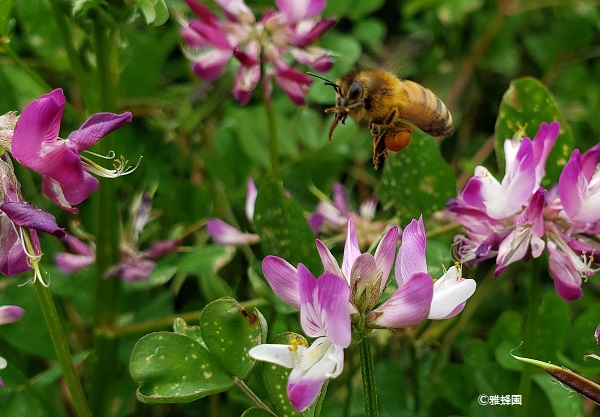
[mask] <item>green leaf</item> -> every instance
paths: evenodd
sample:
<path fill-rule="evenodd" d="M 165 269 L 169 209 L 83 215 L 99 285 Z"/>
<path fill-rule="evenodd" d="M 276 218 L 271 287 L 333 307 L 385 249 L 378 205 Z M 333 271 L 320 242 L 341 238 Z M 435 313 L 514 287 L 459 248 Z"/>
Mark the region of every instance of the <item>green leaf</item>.
<path fill-rule="evenodd" d="M 323 267 L 319 260 L 314 242 L 315 236 L 309 226 L 301 208 L 294 200 L 284 195 L 283 189 L 278 183 L 270 182 L 261 187 L 256 200 L 254 221 L 256 229 L 260 237 L 265 254 L 276 255 L 286 260 L 293 265 L 302 263 L 315 274 L 319 274 Z"/>
<path fill-rule="evenodd" d="M 256 407 L 252 407 L 244 412 L 241 417 L 273 417 L 273 414 L 264 409 Z"/>
<path fill-rule="evenodd" d="M 543 295 L 541 303 L 539 307 L 539 317 L 543 317 L 543 320 L 539 320 L 538 322 L 535 340 L 535 353 L 536 359 L 547 362 L 558 363 L 558 358 L 557 353 L 564 351 L 567 340 L 567 334 L 571 325 L 571 320 L 568 305 L 553 290 Z"/>
<path fill-rule="evenodd" d="M 204 342 L 213 355 L 230 374 L 242 379 L 246 377 L 256 362 L 249 357 L 248 352 L 251 348 L 266 341 L 267 327 L 261 313 L 255 308 L 251 313 L 246 310 L 235 300 L 231 298 L 223 298 L 210 303 L 204 308 L 200 319 L 201 331 Z"/>
<path fill-rule="evenodd" d="M 0 4 L 0 38 L 8 35 L 9 21 L 11 13 L 14 0 L 3 0 Z"/>
<path fill-rule="evenodd" d="M 381 8 L 385 0 L 373 0 L 369 1 L 358 1 L 354 3 L 353 7 L 349 9 L 348 13 L 348 17 L 353 20 L 357 20 L 358 21 L 362 19 L 367 15 Z"/>
<path fill-rule="evenodd" d="M 137 392 L 138 400 L 147 403 L 175 403 L 192 401 L 205 396 L 225 391 L 233 386 L 233 379 L 212 354 L 203 346 L 191 338 L 178 334 L 166 332 L 157 332 L 145 336 L 140 339 L 133 350 L 130 362 L 130 373 L 139 386 Z"/>
<path fill-rule="evenodd" d="M 496 151 L 499 166 L 503 169 L 505 164 L 503 148 L 506 139 L 522 136 L 534 138 L 542 122 L 550 123 L 557 120 L 562 126 L 555 144 L 548 158 L 546 165 L 546 176 L 541 185 L 548 186 L 557 182 L 563 167 L 567 161 L 574 146 L 574 138 L 563 117 L 558 111 L 554 99 L 548 90 L 537 80 L 533 78 L 522 78 L 512 82 L 503 97 L 496 123 Z"/>
<path fill-rule="evenodd" d="M 204 344 L 202 337 L 201 331 L 201 327 L 198 325 L 189 325 L 185 320 L 181 318 L 177 318 L 174 322 L 174 332 L 177 334 L 189 337 L 201 344 Z"/>
<path fill-rule="evenodd" d="M 273 404 L 278 415 L 291 417 L 300 416 L 314 416 L 317 400 L 307 410 L 302 413 L 296 412 L 288 398 L 287 393 L 287 383 L 291 370 L 281 366 L 269 363 L 265 363 L 263 369 L 263 381 Z M 276 336 L 270 343 L 277 344 L 288 344 L 293 340 L 300 344 L 304 344 L 308 346 L 306 339 L 301 335 L 291 332 L 286 332 Z"/>
<path fill-rule="evenodd" d="M 456 194 L 455 183 L 455 176 L 452 170 L 442 157 L 435 139 L 419 131 L 415 131 L 412 135 L 411 144 L 403 151 L 396 153 L 391 153 L 385 164 L 382 180 L 382 186 L 379 193 L 383 205 L 393 205 L 400 214 L 403 219 L 419 218 L 421 214 L 425 217 L 445 207 L 447 199 Z"/>
<path fill-rule="evenodd" d="M 211 245 L 209 246 L 199 247 L 199 248 L 191 252 L 186 253 L 180 257 L 177 263 L 178 271 L 190 274 L 213 273 L 218 272 L 220 268 L 228 263 L 232 259 L 235 254 L 235 248 L 217 245 Z"/>
<path fill-rule="evenodd" d="M 542 390 L 545 394 L 548 402 L 552 408 L 555 416 L 580 416 L 585 415 L 583 408 L 583 397 L 574 394 L 572 390 L 558 382 L 549 374 L 539 374 L 532 377 L 536 383 Z"/>
<path fill-rule="evenodd" d="M 169 14 L 168 9 L 164 0 L 137 0 L 138 5 L 140 8 L 148 25 L 159 26 L 163 24 L 168 20 Z"/>

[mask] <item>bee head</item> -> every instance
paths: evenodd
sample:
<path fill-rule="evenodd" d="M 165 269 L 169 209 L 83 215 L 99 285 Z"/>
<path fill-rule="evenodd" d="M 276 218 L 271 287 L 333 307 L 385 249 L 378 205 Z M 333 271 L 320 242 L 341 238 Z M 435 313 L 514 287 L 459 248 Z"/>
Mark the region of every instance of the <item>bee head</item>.
<path fill-rule="evenodd" d="M 309 75 L 325 81 L 325 84 L 333 87 L 336 93 L 336 106 L 325 110 L 330 113 L 335 113 L 335 117 L 329 132 L 329 140 L 331 141 L 333 132 L 340 121 L 344 124 L 347 116 L 351 110 L 363 105 L 363 87 L 354 77 L 355 72 L 353 71 L 346 74 L 339 79 L 337 84 L 331 81 L 314 73 L 308 72 Z"/>

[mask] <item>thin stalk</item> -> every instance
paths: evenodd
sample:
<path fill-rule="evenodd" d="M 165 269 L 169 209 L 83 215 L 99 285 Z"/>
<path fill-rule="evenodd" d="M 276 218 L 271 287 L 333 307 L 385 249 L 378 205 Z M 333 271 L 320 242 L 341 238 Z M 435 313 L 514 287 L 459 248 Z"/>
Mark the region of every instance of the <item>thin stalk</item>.
<path fill-rule="evenodd" d="M 541 293 L 539 259 L 533 259 L 531 262 L 531 267 L 529 295 L 527 320 L 525 325 L 524 344 L 524 356 L 529 357 L 534 357 L 536 345 L 537 326 L 539 313 L 539 308 L 541 300 Z M 523 404 L 519 409 L 519 416 L 525 417 L 531 415 L 528 405 L 531 391 L 532 378 L 535 370 L 529 366 L 523 366 L 521 373 L 521 377 L 519 391 L 524 399 Z"/>
<path fill-rule="evenodd" d="M 276 416 L 276 414 L 251 390 L 244 381 L 234 377 L 233 379 L 236 386 L 253 401 L 256 406 L 263 409 Z"/>
<path fill-rule="evenodd" d="M 374 369 L 374 365 L 368 335 L 364 335 L 358 343 L 359 345 L 361 372 L 363 389 L 363 395 L 365 406 L 365 417 L 379 417 L 379 412 Z"/>
<path fill-rule="evenodd" d="M 52 342 L 58 360 L 62 370 L 65 382 L 71 396 L 73 406 L 78 417 L 91 417 L 92 415 L 80 382 L 76 374 L 72 359 L 56 308 L 49 289 L 38 278 L 33 284 L 39 304 L 41 308 Z"/>
<path fill-rule="evenodd" d="M 277 134 L 276 121 L 275 115 L 271 100 L 267 95 L 263 87 L 263 95 L 268 125 L 270 157 L 271 163 L 271 177 L 276 180 L 279 179 L 279 146 Z"/>

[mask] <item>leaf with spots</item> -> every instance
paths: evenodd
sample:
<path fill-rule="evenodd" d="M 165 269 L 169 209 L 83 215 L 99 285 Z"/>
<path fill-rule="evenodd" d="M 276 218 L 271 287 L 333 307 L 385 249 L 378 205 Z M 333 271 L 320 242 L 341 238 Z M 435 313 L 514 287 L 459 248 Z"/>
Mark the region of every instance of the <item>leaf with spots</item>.
<path fill-rule="evenodd" d="M 138 385 L 137 396 L 140 401 L 147 403 L 174 403 L 189 402 L 210 395 L 225 391 L 233 386 L 233 381 L 230 375 L 210 352 L 203 346 L 191 338 L 183 335 L 166 332 L 156 332 L 142 337 L 134 347 L 129 366 L 131 375 Z"/>
<path fill-rule="evenodd" d="M 273 417 L 273 414 L 263 408 L 253 407 L 244 412 L 241 417 Z"/>
<path fill-rule="evenodd" d="M 251 348 L 262 343 L 266 340 L 267 326 L 265 321 L 261 314 L 256 308 L 252 311 L 247 311 L 235 300 L 231 298 L 222 298 L 208 304 L 203 310 L 200 320 L 202 338 L 207 347 L 214 356 L 229 373 L 241 379 L 245 378 L 256 363 L 249 357 L 248 352 Z"/>
<path fill-rule="evenodd" d="M 201 344 L 205 344 L 202 339 L 201 330 L 200 326 L 196 325 L 189 325 L 185 320 L 181 318 L 177 318 L 174 322 L 174 331 L 175 333 L 189 337 L 193 339 Z"/>
<path fill-rule="evenodd" d="M 292 198 L 285 196 L 284 191 L 278 183 L 270 182 L 260 188 L 255 205 L 254 223 L 261 240 L 265 254 L 276 255 L 295 265 L 302 263 L 315 274 L 319 274 L 322 269 L 322 264 L 319 259 L 314 242 L 316 237 L 310 228 L 301 208 Z"/>
<path fill-rule="evenodd" d="M 574 138 L 563 117 L 560 113 L 551 94 L 542 83 L 535 79 L 527 77 L 513 81 L 504 95 L 500 107 L 496 125 L 496 153 L 500 170 L 504 169 L 505 161 L 503 149 L 505 140 L 520 136 L 526 136 L 533 139 L 539 127 L 542 122 L 550 123 L 557 120 L 562 128 L 546 163 L 546 176 L 542 185 L 549 186 L 557 182 L 563 167 L 567 161 L 574 146 Z"/>
<path fill-rule="evenodd" d="M 434 212 L 445 208 L 447 199 L 456 194 L 456 178 L 451 168 L 442 157 L 435 139 L 419 131 L 413 131 L 410 146 L 398 153 L 391 153 L 385 164 L 379 196 L 384 206 L 392 204 L 403 220 L 418 218 L 422 213 L 425 218 Z"/>
<path fill-rule="evenodd" d="M 264 363 L 263 368 L 263 381 L 272 402 L 274 406 L 278 416 L 284 417 L 309 416 L 314 416 L 319 400 L 315 401 L 309 408 L 302 413 L 296 412 L 287 396 L 287 383 L 291 369 L 286 368 L 281 366 L 269 363 Z M 305 338 L 301 335 L 291 332 L 286 332 L 276 336 L 270 343 L 277 344 L 289 344 L 292 339 L 301 344 L 304 343 L 308 344 Z"/>

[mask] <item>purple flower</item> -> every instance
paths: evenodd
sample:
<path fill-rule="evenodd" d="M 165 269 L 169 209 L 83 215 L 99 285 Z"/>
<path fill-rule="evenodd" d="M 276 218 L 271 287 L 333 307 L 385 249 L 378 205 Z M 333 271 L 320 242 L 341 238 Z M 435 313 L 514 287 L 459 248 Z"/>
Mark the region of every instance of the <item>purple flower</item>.
<path fill-rule="evenodd" d="M 151 218 L 152 196 L 148 193 L 141 193 L 133 202 L 131 208 L 131 215 L 127 229 L 129 233 L 124 233 L 120 246 L 121 257 L 120 262 L 107 270 L 105 274 L 107 278 L 117 277 L 125 281 L 134 281 L 147 280 L 152 272 L 156 267 L 154 260 L 158 259 L 175 250 L 179 243 L 180 239 L 173 239 L 154 242 L 147 250 L 139 251 L 139 235 Z M 74 236 L 68 235 L 66 241 L 71 252 L 58 253 L 55 257 L 55 261 L 60 271 L 66 274 L 72 273 L 95 262 L 95 246 L 91 244 L 86 244 Z"/>
<path fill-rule="evenodd" d="M 227 62 L 232 58 L 236 59 L 239 65 L 233 90 L 234 97 L 242 104 L 247 104 L 262 76 L 263 87 L 269 100 L 272 88 L 271 79 L 273 78 L 295 104 L 302 104 L 306 102 L 305 96 L 312 81 L 309 77 L 292 67 L 288 62 L 288 56 L 301 63 L 317 71 L 326 72 L 334 65 L 327 51 L 311 45 L 334 24 L 334 19 L 318 19 L 317 16 L 323 11 L 326 2 L 322 0 L 280 0 L 276 1 L 279 10 L 268 9 L 258 21 L 243 0 L 228 1 L 216 0 L 226 18 L 221 20 L 207 8 L 195 0 L 185 0 L 199 20 L 191 20 L 181 31 L 182 36 L 189 45 L 189 54 L 193 61 L 192 69 L 201 78 L 211 81 L 219 77 L 223 71 Z M 261 75 L 261 65 L 264 71 Z"/>
<path fill-rule="evenodd" d="M 571 221 L 578 223 L 598 223 L 600 220 L 600 173 L 597 169 L 600 158 L 600 142 L 582 155 L 581 155 L 578 149 L 574 150 L 569 160 L 565 166 L 561 174 L 558 185 L 559 195 L 565 212 Z"/>
<path fill-rule="evenodd" d="M 425 254 L 426 242 L 423 220 L 413 220 L 404 230 L 402 238 L 402 244 L 398 252 L 395 268 L 395 276 L 398 287 L 391 297 L 367 315 L 367 324 L 376 327 L 385 327 L 400 328 L 415 325 L 427 318 L 436 320 L 450 318 L 461 312 L 467 300 L 475 291 L 476 285 L 474 280 L 461 278 L 459 266 L 453 266 L 438 280 L 434 281 L 427 271 Z"/>
<path fill-rule="evenodd" d="M 82 202 L 98 188 L 98 180 L 89 173 L 112 177 L 132 172 L 124 166 L 125 161 L 114 171 L 105 170 L 79 154 L 116 129 L 131 121 L 131 113 L 127 112 L 119 115 L 110 113 L 100 113 L 92 115 L 79 129 L 71 133 L 66 140 L 58 138 L 60 124 L 66 101 L 62 89 L 57 89 L 28 104 L 17 121 L 12 139 L 11 148 L 12 155 L 23 165 L 43 175 L 42 190 L 49 198 L 62 208 L 75 214 L 78 210 L 72 206 Z"/>
<path fill-rule="evenodd" d="M 511 264 L 517 261 L 540 257 L 546 246 L 549 254 L 549 269 L 559 296 L 568 301 L 582 297 L 581 287 L 582 279 L 596 272 L 594 256 L 600 249 L 594 238 L 600 231 L 600 177 L 597 173 L 597 167 L 600 160 L 600 143 L 583 154 L 575 150 L 561 173 L 558 185 L 547 190 L 539 186 L 545 174 L 545 164 L 549 153 L 557 138 L 560 128 L 556 121 L 550 124 L 542 123 L 534 139 L 510 140 L 505 141 L 506 174 L 501 185 L 484 167 L 476 167 L 474 178 L 470 179 L 460 197 L 449 201 L 447 207 L 465 228 L 468 236 L 455 236 L 455 252 L 459 260 L 472 263 L 495 257 L 497 266 L 494 274 L 499 275 Z"/>
<path fill-rule="evenodd" d="M 11 161 L 7 154 L 2 154 L 0 158 L 0 271 L 3 275 L 12 276 L 22 272 L 34 269 L 35 273 L 34 278 L 41 278 L 38 265 L 41 255 L 41 251 L 37 231 L 41 231 L 62 239 L 66 235 L 63 229 L 57 225 L 54 216 L 24 201 L 20 193 L 20 185 L 14 173 L 14 169 Z"/>
<path fill-rule="evenodd" d="M 349 209 L 348 196 L 342 184 L 336 182 L 333 186 L 333 201 L 329 201 L 324 197 L 322 201 L 318 203 L 314 213 L 308 217 L 308 222 L 315 234 L 322 233 L 326 233 L 345 234 L 349 219 L 353 220 L 356 228 L 360 247 L 363 248 L 376 239 L 384 230 L 386 226 L 386 222 L 382 221 L 373 221 L 378 201 L 374 198 L 370 198 L 364 201 L 359 207 L 358 213 Z"/>
<path fill-rule="evenodd" d="M 252 358 L 277 364 L 292 369 L 287 383 L 287 395 L 297 412 L 303 412 L 315 401 L 325 381 L 330 378 L 334 378 L 342 373 L 344 361 L 344 349 L 349 346 L 351 339 L 351 329 L 349 305 L 349 288 L 345 281 L 335 274 L 326 272 L 317 280 L 304 265 L 300 264 L 298 268 L 298 280 L 300 308 L 300 316 L 302 328 L 307 335 L 316 339 L 310 347 L 292 339 L 289 344 L 262 344 L 251 349 L 249 353 Z"/>

